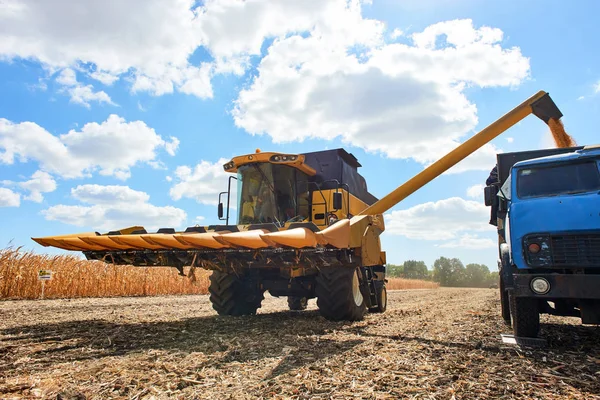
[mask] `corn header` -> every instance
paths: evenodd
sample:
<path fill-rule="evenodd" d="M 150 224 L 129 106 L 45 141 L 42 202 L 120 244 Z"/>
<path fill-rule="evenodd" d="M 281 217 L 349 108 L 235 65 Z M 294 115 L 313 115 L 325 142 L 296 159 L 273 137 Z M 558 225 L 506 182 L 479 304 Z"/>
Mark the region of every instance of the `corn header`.
<path fill-rule="evenodd" d="M 108 263 L 139 266 L 169 266 L 177 268 L 182 273 L 185 266 L 212 270 L 209 291 L 213 308 L 221 315 L 244 315 L 256 313 L 267 290 L 274 296 L 287 296 L 290 309 L 303 310 L 308 299 L 316 297 L 321 315 L 332 320 L 361 320 L 367 311 L 384 312 L 387 305 L 385 282 L 386 253 L 381 251 L 380 236 L 384 229 L 383 213 L 531 113 L 545 121 L 562 115 L 546 92 L 539 92 L 380 200 L 369 193 L 365 180 L 358 171 L 360 164 L 354 156 L 342 149 L 296 154 L 259 152 L 236 157 L 222 167 L 231 174 L 227 191 L 219 195 L 218 215 L 223 225 L 194 226 L 181 231 L 166 227 L 150 233 L 140 225 L 104 233 L 92 232 L 32 239 L 39 244 L 74 251 L 82 251 L 89 260 L 100 260 Z M 234 212 L 237 224 L 230 224 Z"/>

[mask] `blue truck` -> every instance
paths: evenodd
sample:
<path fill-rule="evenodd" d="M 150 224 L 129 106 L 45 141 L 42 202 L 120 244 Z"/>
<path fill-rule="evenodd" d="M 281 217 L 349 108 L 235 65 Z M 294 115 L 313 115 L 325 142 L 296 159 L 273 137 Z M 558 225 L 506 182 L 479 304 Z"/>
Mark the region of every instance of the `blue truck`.
<path fill-rule="evenodd" d="M 515 337 L 537 337 L 540 329 L 540 314 L 580 317 L 583 324 L 600 324 L 600 146 L 588 146 L 497 154 L 497 180 L 485 188 L 485 204 L 493 208 L 490 223 L 497 226 L 502 317 L 508 324 L 512 323 Z"/>

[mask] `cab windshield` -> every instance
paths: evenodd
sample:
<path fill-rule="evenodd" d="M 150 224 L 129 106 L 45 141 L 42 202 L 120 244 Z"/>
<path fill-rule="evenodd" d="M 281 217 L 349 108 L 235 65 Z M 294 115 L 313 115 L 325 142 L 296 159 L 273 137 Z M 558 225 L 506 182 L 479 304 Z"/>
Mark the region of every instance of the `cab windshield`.
<path fill-rule="evenodd" d="M 550 196 L 565 195 L 583 193 L 596 191 L 600 191 L 600 173 L 596 161 L 585 162 L 530 168 L 523 168 L 518 171 L 517 191 L 519 198 L 528 198 Z"/>
<path fill-rule="evenodd" d="M 274 223 L 281 226 L 286 222 L 298 222 L 308 218 L 308 193 L 305 185 L 299 184 L 307 181 L 308 176 L 295 168 L 283 165 L 275 165 L 267 163 L 256 163 L 242 166 L 238 170 L 238 215 L 238 224 L 249 224 Z"/>

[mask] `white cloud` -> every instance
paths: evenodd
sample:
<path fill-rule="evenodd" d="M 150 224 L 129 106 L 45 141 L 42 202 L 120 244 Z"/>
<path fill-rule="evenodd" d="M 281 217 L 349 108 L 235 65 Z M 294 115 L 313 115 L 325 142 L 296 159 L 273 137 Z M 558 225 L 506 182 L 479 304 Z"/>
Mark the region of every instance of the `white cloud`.
<path fill-rule="evenodd" d="M 9 189 L 5 188 L 0 188 L 0 207 L 19 207 L 20 203 L 20 194 L 16 193 Z"/>
<path fill-rule="evenodd" d="M 108 86 L 112 85 L 115 82 L 119 80 L 119 76 L 109 73 L 101 71 L 95 71 L 89 74 L 91 78 L 96 80 Z"/>
<path fill-rule="evenodd" d="M 105 205 L 116 203 L 146 203 L 149 199 L 149 195 L 144 192 L 133 190 L 127 186 L 111 185 L 106 186 L 94 184 L 88 184 L 84 185 L 80 185 L 72 189 L 71 190 L 71 196 L 81 202 L 90 204 Z"/>
<path fill-rule="evenodd" d="M 188 216 L 183 210 L 170 206 L 159 207 L 148 203 L 149 195 L 144 192 L 137 191 L 125 186 L 80 185 L 71 190 L 72 197 L 88 205 L 55 205 L 41 212 L 47 220 L 56 221 L 77 226 L 101 230 L 114 230 L 136 225 L 142 225 L 147 229 L 152 230 L 162 227 L 169 227 L 180 228 Z"/>
<path fill-rule="evenodd" d="M 126 122 L 125 119 L 113 114 L 100 124 L 93 122 L 85 124 L 80 130 L 72 130 L 60 136 L 55 136 L 33 122 L 16 123 L 0 118 L 0 163 L 9 164 L 31 160 L 38 162 L 42 170 L 68 178 L 88 176 L 96 170 L 102 175 L 114 176 L 121 180 L 130 177 L 130 168 L 141 163 L 156 161 L 157 151 L 164 148 L 169 154 L 175 152 L 177 139 L 173 137 L 167 142 L 151 128 L 141 121 Z"/>
<path fill-rule="evenodd" d="M 223 164 L 227 163 L 229 160 L 223 158 L 214 163 L 203 160 L 193 168 L 188 166 L 181 166 L 177 167 L 174 173 L 174 184 L 170 190 L 170 195 L 173 200 L 179 200 L 182 198 L 190 198 L 195 200 L 199 203 L 210 205 L 217 204 L 219 193 L 227 190 L 228 181 L 227 180 L 230 175 L 223 170 Z M 232 202 L 235 203 L 235 193 L 236 185 L 232 185 Z"/>
<path fill-rule="evenodd" d="M 396 39 L 404 35 L 404 33 L 401 29 L 397 28 L 395 28 L 390 34 L 390 38 L 392 39 Z"/>
<path fill-rule="evenodd" d="M 594 84 L 593 88 L 595 93 L 600 93 L 600 81 L 599 81 L 595 84 Z"/>
<path fill-rule="evenodd" d="M 296 35 L 276 40 L 258 66 L 258 74 L 249 87 L 239 93 L 233 112 L 236 125 L 253 134 L 267 134 L 276 142 L 300 141 L 309 138 L 332 139 L 338 137 L 349 144 L 396 158 L 410 158 L 427 165 L 459 144 L 477 125 L 477 109 L 465 96 L 464 90 L 467 86 L 492 87 L 517 85 L 529 76 L 529 60 L 523 56 L 518 48 L 505 49 L 501 46 L 502 32 L 491 28 L 474 28 L 470 20 L 457 20 L 434 25 L 413 36 L 414 46 L 398 43 L 373 45 L 378 33 L 378 25 L 369 25 L 371 30 L 358 30 L 371 45 L 370 51 L 357 54 L 358 33 L 344 39 L 329 33 L 318 36 L 316 30 L 307 36 Z M 463 162 L 455 171 L 470 169 L 488 169 L 497 149 L 489 145 Z M 440 48 L 434 44 L 440 35 L 447 35 L 446 45 Z"/>
<path fill-rule="evenodd" d="M 233 73 L 241 76 L 250 65 L 250 56 L 259 55 L 265 38 L 286 36 L 292 33 L 313 30 L 318 34 L 341 40 L 354 37 L 356 43 L 366 43 L 365 39 L 374 39 L 365 34 L 373 24 L 383 30 L 382 22 L 362 19 L 360 10 L 361 0 L 306 0 L 302 2 L 291 0 L 272 1 L 264 0 L 208 0 L 202 3 L 192 0 L 132 0 L 124 2 L 117 0 L 90 0 L 78 5 L 67 1 L 49 3 L 32 0 L 5 0 L 0 5 L 0 57 L 9 60 L 16 58 L 35 60 L 52 69 L 80 66 L 91 78 L 108 85 L 124 75 L 133 74 L 133 91 L 145 90 L 155 95 L 170 93 L 176 90 L 203 98 L 212 97 L 210 79 L 213 73 Z M 215 58 L 212 62 L 193 65 L 188 60 L 201 45 Z"/>
<path fill-rule="evenodd" d="M 410 239 L 437 241 L 445 242 L 446 247 L 460 247 L 452 245 L 460 242 L 461 238 L 467 238 L 475 232 L 492 232 L 493 228 L 489 224 L 489 209 L 481 202 L 466 200 L 458 197 L 454 197 L 437 201 L 420 204 L 407 209 L 393 211 L 385 215 L 386 229 L 387 234 L 404 236 Z"/>
<path fill-rule="evenodd" d="M 470 186 L 467 190 L 466 192 L 468 197 L 479 200 L 483 201 L 483 194 L 485 186 L 486 185 L 480 184 L 475 184 L 477 185 Z"/>
<path fill-rule="evenodd" d="M 76 72 L 70 68 L 64 68 L 56 78 L 56 82 L 64 87 L 59 92 L 67 92 L 70 96 L 70 101 L 73 103 L 82 105 L 90 109 L 90 102 L 106 103 L 112 105 L 116 105 L 111 99 L 108 94 L 103 91 L 99 91 L 95 92 L 92 85 L 83 85 L 77 81 Z"/>
<path fill-rule="evenodd" d="M 27 191 L 28 193 L 24 198 L 28 200 L 40 203 L 44 200 L 43 193 L 49 193 L 55 191 L 57 187 L 56 182 L 52 176 L 46 172 L 39 170 L 33 174 L 29 180 L 20 182 L 16 182 L 8 180 L 5 180 L 0 183 L 4 185 L 18 188 Z"/>
<path fill-rule="evenodd" d="M 506 137 L 506 141 L 509 143 L 513 143 L 514 142 L 514 138 L 512 137 Z"/>
<path fill-rule="evenodd" d="M 476 235 L 464 234 L 460 238 L 443 243 L 438 247 L 445 248 L 456 248 L 471 249 L 476 250 L 488 248 L 494 248 L 498 246 L 497 242 L 495 242 L 489 238 L 483 238 Z"/>
<path fill-rule="evenodd" d="M 29 200 L 39 203 L 43 201 L 43 193 L 49 193 L 55 191 L 57 187 L 56 181 L 52 177 L 51 175 L 46 172 L 37 170 L 28 181 L 21 182 L 17 184 L 23 189 L 29 191 L 29 194 L 24 199 Z"/>
<path fill-rule="evenodd" d="M 179 146 L 180 142 L 178 138 L 172 136 L 171 135 L 170 140 L 171 141 L 165 142 L 165 149 L 168 154 L 172 156 L 174 156 Z"/>

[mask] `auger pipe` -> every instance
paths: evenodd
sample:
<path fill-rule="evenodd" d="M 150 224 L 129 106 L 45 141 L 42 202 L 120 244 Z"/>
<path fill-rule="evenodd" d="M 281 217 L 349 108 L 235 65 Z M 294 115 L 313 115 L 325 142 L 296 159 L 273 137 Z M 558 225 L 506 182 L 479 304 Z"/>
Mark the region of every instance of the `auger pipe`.
<path fill-rule="evenodd" d="M 381 199 L 357 215 L 373 215 L 382 214 L 446 171 L 483 146 L 507 130 L 532 113 L 547 123 L 550 118 L 557 120 L 561 118 L 562 114 L 556 105 L 545 91 L 540 91 L 485 128 L 462 144 Z"/>

